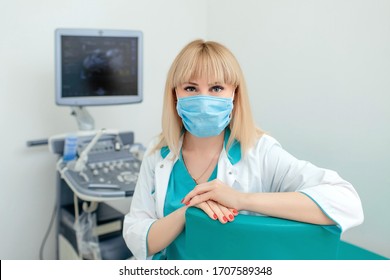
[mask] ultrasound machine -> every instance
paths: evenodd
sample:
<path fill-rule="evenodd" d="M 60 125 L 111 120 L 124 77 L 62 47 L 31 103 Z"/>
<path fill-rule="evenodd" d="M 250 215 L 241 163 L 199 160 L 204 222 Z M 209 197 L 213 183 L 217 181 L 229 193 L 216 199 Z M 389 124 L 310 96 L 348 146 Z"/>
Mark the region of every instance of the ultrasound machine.
<path fill-rule="evenodd" d="M 134 142 L 134 133 L 130 131 L 118 131 L 114 129 L 95 129 L 94 120 L 87 110 L 88 106 L 101 106 L 139 103 L 143 100 L 142 81 L 143 59 L 143 36 L 141 31 L 125 30 L 59 29 L 55 30 L 56 93 L 56 104 L 60 106 L 70 106 L 72 115 L 77 119 L 79 131 L 53 136 L 48 141 L 50 150 L 58 155 L 57 172 L 57 255 L 58 259 L 129 259 L 132 255 L 122 237 L 123 214 L 105 202 L 112 200 L 122 199 L 133 195 L 144 150 L 143 146 Z"/>

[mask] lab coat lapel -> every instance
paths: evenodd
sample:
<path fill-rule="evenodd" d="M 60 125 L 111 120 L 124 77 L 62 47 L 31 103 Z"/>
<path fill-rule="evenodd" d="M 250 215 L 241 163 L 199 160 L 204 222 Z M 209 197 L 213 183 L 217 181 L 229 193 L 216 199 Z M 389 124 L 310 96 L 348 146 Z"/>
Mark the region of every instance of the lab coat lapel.
<path fill-rule="evenodd" d="M 236 168 L 232 165 L 227 156 L 225 149 L 224 148 L 220 156 L 220 158 L 218 164 L 218 171 L 217 178 L 219 179 L 226 184 L 232 187 L 237 180 L 237 173 Z"/>
<path fill-rule="evenodd" d="M 248 180 L 248 172 L 247 168 L 243 168 L 243 159 L 237 159 L 233 160 L 233 164 L 229 159 L 225 149 L 221 153 L 218 165 L 218 173 L 217 178 L 229 186 L 239 191 L 247 191 L 249 183 Z"/>

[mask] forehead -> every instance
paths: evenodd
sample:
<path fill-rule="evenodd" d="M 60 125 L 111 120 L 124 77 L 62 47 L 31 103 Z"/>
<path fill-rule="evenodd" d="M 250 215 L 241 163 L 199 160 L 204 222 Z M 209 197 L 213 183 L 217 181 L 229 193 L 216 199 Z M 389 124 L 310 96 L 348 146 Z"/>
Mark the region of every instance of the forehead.
<path fill-rule="evenodd" d="M 234 66 L 227 60 L 222 59 L 218 57 L 202 54 L 204 55 L 192 56 L 188 56 L 182 59 L 177 65 L 175 73 L 173 82 L 174 86 L 177 86 L 187 82 L 192 82 L 198 80 L 206 80 L 208 84 L 216 83 L 220 83 L 237 85 L 239 81 L 238 75 Z"/>
<path fill-rule="evenodd" d="M 176 75 L 174 83 L 178 85 L 186 83 L 194 83 L 198 84 L 200 83 L 207 84 L 212 85 L 210 84 L 225 83 L 231 83 L 230 79 L 221 71 L 214 69 L 197 67 L 193 68 L 186 69 L 177 75 Z"/>

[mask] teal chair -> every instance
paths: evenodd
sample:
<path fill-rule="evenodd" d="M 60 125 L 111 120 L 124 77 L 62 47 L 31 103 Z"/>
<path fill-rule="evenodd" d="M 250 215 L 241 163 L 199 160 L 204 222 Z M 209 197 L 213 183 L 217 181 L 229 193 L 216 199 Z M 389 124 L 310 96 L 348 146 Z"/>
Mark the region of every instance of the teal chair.
<path fill-rule="evenodd" d="M 323 226 L 276 218 L 264 216 L 238 215 L 233 222 L 222 224 L 209 218 L 202 210 L 191 207 L 186 211 L 186 226 L 185 230 L 186 240 L 186 250 L 190 259 L 197 260 L 325 260 L 348 259 L 365 259 L 369 257 L 374 258 L 382 257 L 350 244 L 340 241 L 340 229 L 335 226 Z"/>

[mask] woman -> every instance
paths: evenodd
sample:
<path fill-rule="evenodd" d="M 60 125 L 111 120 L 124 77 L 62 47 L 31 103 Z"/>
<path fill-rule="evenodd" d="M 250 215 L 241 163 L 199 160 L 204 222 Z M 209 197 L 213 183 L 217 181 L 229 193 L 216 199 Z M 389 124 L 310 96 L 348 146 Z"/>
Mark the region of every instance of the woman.
<path fill-rule="evenodd" d="M 352 185 L 341 178 L 335 172 L 317 167 L 308 162 L 298 160 L 282 149 L 278 142 L 256 127 L 251 112 L 243 75 L 239 65 L 232 53 L 219 43 L 197 40 L 188 44 L 175 59 L 169 71 L 166 83 L 162 121 L 162 133 L 149 147 L 143 161 L 137 186 L 132 200 L 130 212 L 125 217 L 123 235 L 128 246 L 137 259 L 147 259 L 160 257 L 171 259 L 186 259 L 184 244 L 185 211 L 189 207 L 197 207 L 203 210 L 210 218 L 222 223 L 234 222 L 234 217 L 240 212 L 255 213 L 310 223 L 325 225 L 335 224 L 344 231 L 363 222 L 363 213 L 360 200 Z"/>

